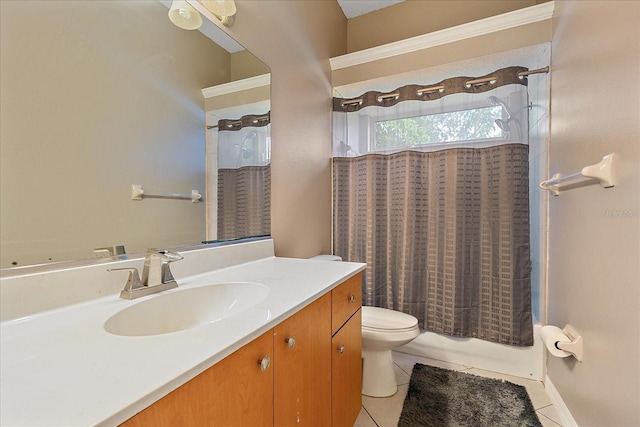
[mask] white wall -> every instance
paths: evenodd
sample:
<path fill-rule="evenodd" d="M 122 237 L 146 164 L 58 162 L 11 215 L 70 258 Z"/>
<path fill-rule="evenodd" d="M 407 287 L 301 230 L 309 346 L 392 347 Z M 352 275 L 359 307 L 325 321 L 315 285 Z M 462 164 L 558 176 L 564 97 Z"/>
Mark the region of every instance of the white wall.
<path fill-rule="evenodd" d="M 597 185 L 569 190 L 549 200 L 548 321 L 560 327 L 570 322 L 584 339 L 584 360 L 581 364 L 572 358 L 561 359 L 550 357 L 548 361 L 548 375 L 579 426 L 640 426 L 640 96 L 640 48 L 638 28 L 640 21 L 640 1 L 557 1 L 552 48 L 550 172 L 572 173 L 587 165 L 596 163 L 606 154 L 616 152 L 619 158 L 616 187 L 604 190 Z"/>

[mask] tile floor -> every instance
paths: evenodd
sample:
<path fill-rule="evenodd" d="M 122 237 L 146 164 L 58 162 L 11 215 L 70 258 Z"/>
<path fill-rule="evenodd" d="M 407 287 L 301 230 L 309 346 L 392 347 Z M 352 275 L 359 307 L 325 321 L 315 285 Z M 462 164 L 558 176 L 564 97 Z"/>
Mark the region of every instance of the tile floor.
<path fill-rule="evenodd" d="M 559 417 L 544 389 L 544 385 L 541 382 L 455 364 L 448 362 L 401 353 L 394 351 L 393 356 L 398 384 L 398 392 L 393 396 L 386 398 L 377 398 L 362 396 L 363 405 L 354 427 L 396 427 L 398 422 L 408 387 L 411 372 L 415 363 L 420 363 L 447 369 L 462 371 L 481 376 L 506 380 L 513 383 L 525 386 L 543 427 L 562 427 Z"/>

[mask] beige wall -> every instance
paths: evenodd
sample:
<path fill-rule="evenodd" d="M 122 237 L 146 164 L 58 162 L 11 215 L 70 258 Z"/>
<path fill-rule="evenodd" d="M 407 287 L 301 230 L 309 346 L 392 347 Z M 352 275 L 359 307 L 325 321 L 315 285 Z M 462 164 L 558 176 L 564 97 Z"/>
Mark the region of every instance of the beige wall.
<path fill-rule="evenodd" d="M 570 322 L 582 335 L 584 342 L 584 362 L 578 363 L 572 358 L 561 359 L 549 357 L 548 374 L 579 426 L 640 426 L 640 147 L 640 46 L 638 42 L 638 26 L 640 22 L 640 1 L 557 1 L 552 49 L 550 172 L 573 173 L 585 165 L 596 163 L 606 154 L 616 152 L 619 159 L 618 180 L 614 188 L 608 189 L 592 186 L 567 191 L 550 201 L 548 321 L 560 327 Z"/>
<path fill-rule="evenodd" d="M 200 242 L 204 237 L 205 205 L 183 201 L 150 199 L 139 202 L 130 200 L 130 184 L 142 184 L 146 190 L 186 193 L 198 188 L 204 195 L 204 114 L 201 88 L 229 81 L 230 55 L 198 32 L 181 30 L 167 19 L 167 8 L 158 2 L 15 1 L 1 0 L 1 9 L 1 112 L 1 243 L 2 268 L 16 261 L 18 265 L 93 257 L 92 248 L 123 243 L 129 252 L 139 252 L 153 246 L 169 246 Z M 135 25 L 125 19 L 134 18 Z"/>
<path fill-rule="evenodd" d="M 230 80 L 233 81 L 244 79 L 269 73 L 270 69 L 248 50 L 242 50 L 244 51 L 237 52 L 230 55 Z"/>
<path fill-rule="evenodd" d="M 483 1 L 471 0 L 432 0 L 428 1 L 416 0 L 408 0 L 390 7 L 378 10 L 349 20 L 347 28 L 347 49 L 349 53 L 376 46 L 444 29 L 541 3 L 541 1 L 529 0 L 487 0 Z"/>
<path fill-rule="evenodd" d="M 209 112 L 226 108 L 249 104 L 264 101 L 269 101 L 271 96 L 271 89 L 269 85 L 243 90 L 234 92 L 230 94 L 225 94 L 207 98 L 204 99 L 204 105 L 205 111 Z M 255 113 L 265 114 L 269 111 L 256 111 Z M 240 117 L 228 117 L 233 120 Z"/>
<path fill-rule="evenodd" d="M 306 257 L 331 250 L 331 186 L 330 163 L 331 126 L 331 78 L 329 58 L 346 53 L 346 19 L 335 1 L 237 1 L 238 12 L 236 22 L 228 31 L 237 40 L 271 68 L 272 148 L 272 232 L 277 256 Z"/>

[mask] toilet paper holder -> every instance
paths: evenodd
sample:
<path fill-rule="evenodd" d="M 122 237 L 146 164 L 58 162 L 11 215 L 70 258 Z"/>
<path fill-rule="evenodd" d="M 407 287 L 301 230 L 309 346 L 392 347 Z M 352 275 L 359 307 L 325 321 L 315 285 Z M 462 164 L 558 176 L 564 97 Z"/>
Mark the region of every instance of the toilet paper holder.
<path fill-rule="evenodd" d="M 582 337 L 575 329 L 572 325 L 568 324 L 562 329 L 562 331 L 569 341 L 559 340 L 555 340 L 554 346 L 559 350 L 569 353 L 575 357 L 581 363 L 583 359 L 583 344 Z"/>

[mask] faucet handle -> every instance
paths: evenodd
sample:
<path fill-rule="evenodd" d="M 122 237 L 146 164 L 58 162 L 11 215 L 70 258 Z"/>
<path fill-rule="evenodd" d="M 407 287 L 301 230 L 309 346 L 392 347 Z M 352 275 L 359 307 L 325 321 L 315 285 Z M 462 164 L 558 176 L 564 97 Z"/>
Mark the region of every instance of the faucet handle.
<path fill-rule="evenodd" d="M 129 275 L 126 283 L 123 291 L 131 291 L 135 289 L 142 288 L 143 286 L 142 282 L 139 275 L 137 268 L 115 268 L 106 270 L 110 272 L 115 271 L 129 271 Z"/>
<path fill-rule="evenodd" d="M 154 286 L 159 284 L 176 283 L 175 279 L 170 269 L 170 263 L 177 261 L 182 260 L 184 257 L 177 253 L 164 249 L 148 249 L 145 259 L 144 268 L 142 276 L 142 282 L 144 286 Z"/>
<path fill-rule="evenodd" d="M 166 250 L 160 250 L 155 253 L 157 253 L 162 256 L 164 262 L 168 263 L 178 261 L 183 259 L 184 257 L 181 255 L 177 253 Z"/>
<path fill-rule="evenodd" d="M 168 263 L 184 259 L 180 254 L 164 249 L 148 249 L 146 254 L 145 261 L 146 265 L 151 258 L 151 257 L 156 256 L 160 257 L 163 263 Z"/>
<path fill-rule="evenodd" d="M 177 253 L 172 252 L 167 250 L 159 251 L 163 259 L 162 270 L 162 283 L 170 283 L 176 281 L 170 269 L 170 263 L 177 261 L 182 260 L 184 257 Z"/>

